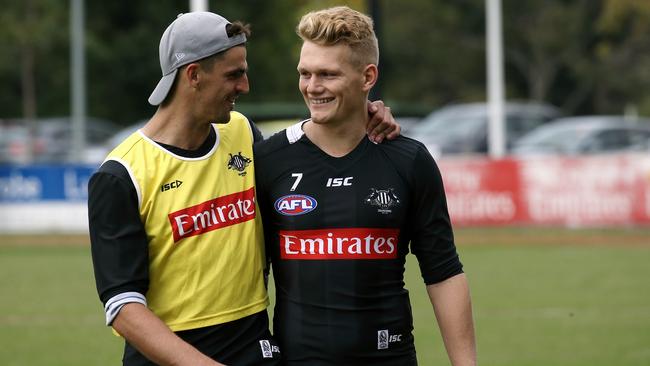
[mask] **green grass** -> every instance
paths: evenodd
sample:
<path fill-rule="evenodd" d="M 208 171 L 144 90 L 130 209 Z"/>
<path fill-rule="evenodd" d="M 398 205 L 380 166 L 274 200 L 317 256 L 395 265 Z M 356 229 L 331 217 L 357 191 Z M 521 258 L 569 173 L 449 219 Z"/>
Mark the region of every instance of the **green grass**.
<path fill-rule="evenodd" d="M 548 239 L 550 245 L 536 244 L 546 231 L 473 229 L 458 232 L 459 251 L 469 279 L 472 292 L 480 365 L 554 365 L 625 366 L 650 365 L 650 245 L 630 245 L 625 235 L 603 234 L 608 245 L 571 244 L 578 232 L 555 231 Z M 0 291 L 0 364 L 5 365 L 120 365 L 122 344 L 103 324 L 103 310 L 95 292 L 88 246 L 38 245 L 39 239 L 30 244 L 10 245 L 0 238 Z M 411 257 L 408 263 L 406 279 L 413 305 L 416 343 L 421 366 L 449 364 L 415 260 Z M 639 235 L 650 243 L 650 236 L 646 230 Z M 536 238 L 528 245 L 530 233 Z M 504 244 L 519 241 L 522 245 Z M 584 232 L 593 237 L 594 231 Z"/>
<path fill-rule="evenodd" d="M 650 247 L 533 246 L 507 247 L 470 246 L 459 248 L 470 283 L 473 301 L 479 359 L 481 365 L 580 365 L 601 366 L 650 365 Z M 416 344 L 421 365 L 443 365 L 448 363 L 424 288 L 418 283 L 417 270 L 412 261 L 408 271 L 414 311 Z"/>
<path fill-rule="evenodd" d="M 96 295 L 89 251 L 89 247 L 69 246 L 60 247 L 50 246 L 0 247 L 0 288 L 2 292 L 0 306 L 0 364 L 5 366 L 46 365 L 115 365 L 120 363 L 122 342 L 103 325 L 103 308 Z"/>

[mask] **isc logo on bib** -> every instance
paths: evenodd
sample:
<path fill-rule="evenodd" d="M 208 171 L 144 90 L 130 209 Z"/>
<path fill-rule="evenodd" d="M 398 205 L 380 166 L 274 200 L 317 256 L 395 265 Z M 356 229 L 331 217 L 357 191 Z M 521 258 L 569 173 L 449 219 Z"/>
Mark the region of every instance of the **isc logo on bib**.
<path fill-rule="evenodd" d="M 276 200 L 274 206 L 277 212 L 283 215 L 291 216 L 295 216 L 305 214 L 314 210 L 317 206 L 317 201 L 312 197 L 304 195 L 296 194 L 284 196 Z"/>

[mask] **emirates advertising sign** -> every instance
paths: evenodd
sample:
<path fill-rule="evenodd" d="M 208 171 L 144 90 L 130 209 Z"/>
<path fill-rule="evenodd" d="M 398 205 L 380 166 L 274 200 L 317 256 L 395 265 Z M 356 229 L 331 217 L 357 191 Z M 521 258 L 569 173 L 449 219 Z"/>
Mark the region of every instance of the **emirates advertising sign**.
<path fill-rule="evenodd" d="M 488 159 L 446 159 L 438 162 L 443 177 L 451 219 L 454 224 L 462 225 L 536 224 L 570 226 L 597 226 L 650 225 L 650 155 L 624 154 L 581 157 L 540 157 L 517 160 L 513 159 L 492 160 Z"/>

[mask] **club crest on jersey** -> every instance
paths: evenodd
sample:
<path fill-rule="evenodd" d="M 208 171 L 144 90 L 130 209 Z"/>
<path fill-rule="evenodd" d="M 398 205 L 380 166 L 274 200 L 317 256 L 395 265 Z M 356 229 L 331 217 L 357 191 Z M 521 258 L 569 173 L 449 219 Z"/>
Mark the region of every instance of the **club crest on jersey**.
<path fill-rule="evenodd" d="M 227 164 L 228 169 L 236 170 L 240 176 L 244 176 L 248 173 L 245 170 L 247 166 L 251 163 L 251 159 L 246 157 L 240 153 L 234 155 L 229 152 L 230 158 Z"/>
<path fill-rule="evenodd" d="M 388 214 L 392 212 L 391 208 L 398 205 L 400 201 L 392 188 L 380 190 L 381 189 L 370 188 L 370 194 L 366 198 L 364 202 L 369 205 L 378 207 L 378 212 L 384 214 Z"/>
<path fill-rule="evenodd" d="M 302 215 L 312 211 L 317 207 L 317 201 L 312 197 L 304 195 L 298 194 L 294 194 L 281 197 L 277 199 L 274 205 L 277 212 L 283 215 L 289 216 L 293 216 Z"/>

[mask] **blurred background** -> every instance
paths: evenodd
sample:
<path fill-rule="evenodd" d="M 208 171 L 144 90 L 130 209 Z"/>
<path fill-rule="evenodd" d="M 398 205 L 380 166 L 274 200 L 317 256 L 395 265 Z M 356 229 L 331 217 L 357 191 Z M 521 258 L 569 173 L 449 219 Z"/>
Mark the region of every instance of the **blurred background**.
<path fill-rule="evenodd" d="M 344 4 L 373 16 L 380 43 L 380 80 L 371 97 L 387 102 L 406 136 L 422 141 L 440 166 L 456 240 L 472 289 L 481 365 L 650 365 L 650 295 L 646 281 L 650 274 L 650 6 L 650 0 L 366 0 L 344 1 L 308 0 L 203 1 L 208 10 L 252 24 L 253 34 L 247 47 L 251 93 L 239 99 L 236 108 L 257 123 L 266 137 L 308 115 L 297 87 L 297 65 L 300 43 L 293 29 L 306 11 Z M 106 365 L 119 363 L 122 343 L 103 326 L 101 305 L 95 293 L 88 249 L 87 181 L 112 148 L 145 123 L 155 110 L 146 100 L 161 76 L 157 50 L 161 34 L 178 13 L 189 11 L 194 0 L 127 1 L 39 0 L 0 0 L 0 289 L 6 294 L 0 304 L 0 362 L 4 365 Z M 410 258 L 405 278 L 413 304 L 418 354 L 422 366 L 448 363 L 416 265 Z M 499 22 L 489 21 L 488 7 L 498 5 Z M 490 24 L 496 25 L 497 49 L 489 39 Z"/>
<path fill-rule="evenodd" d="M 160 77 L 158 43 L 163 30 L 179 13 L 202 8 L 221 13 L 229 19 L 249 22 L 254 30 L 248 46 L 250 94 L 239 99 L 236 108 L 257 123 L 266 137 L 308 115 L 297 87 L 296 67 L 300 44 L 294 29 L 302 14 L 315 9 L 344 4 L 373 16 L 380 43 L 380 79 L 370 98 L 385 100 L 403 129 L 403 134 L 423 142 L 442 168 L 453 219 L 457 225 L 473 224 L 534 223 L 571 225 L 650 224 L 650 112 L 650 40 L 650 1 L 635 0 L 411 0 L 403 1 L 373 0 L 339 1 L 312 0 L 242 1 L 232 2 L 197 0 L 138 1 L 26 0 L 20 2 L 0 0 L 0 37 L 4 49 L 0 54 L 0 81 L 4 92 L 0 94 L 0 203 L 83 200 L 87 178 L 116 144 L 145 123 L 155 110 L 146 100 Z M 571 185 L 557 179 L 540 179 L 563 173 L 563 168 L 573 171 Z M 603 196 L 618 197 L 605 205 Z M 609 167 L 595 174 L 593 167 Z"/>
<path fill-rule="evenodd" d="M 383 99 L 402 120 L 406 133 L 424 117 L 450 104 L 487 101 L 486 46 L 486 2 L 482 0 L 368 0 L 346 1 L 287 0 L 265 1 L 243 0 L 239 1 L 208 1 L 206 6 L 232 20 L 244 20 L 254 26 L 249 48 L 251 93 L 242 99 L 238 108 L 262 126 L 268 120 L 303 117 L 305 112 L 297 86 L 296 66 L 300 43 L 293 30 L 302 14 L 309 10 L 344 3 L 374 16 L 381 45 L 380 80 L 373 97 Z M 507 0 L 502 3 L 504 94 L 508 101 L 542 104 L 554 110 L 530 117 L 545 120 L 562 115 L 618 115 L 632 119 L 650 114 L 650 72 L 647 66 L 650 62 L 650 2 L 639 0 Z M 41 160 L 60 161 L 63 157 L 51 149 L 69 150 L 67 159 L 101 161 L 92 151 L 80 153 L 51 145 L 62 144 L 71 132 L 65 130 L 73 115 L 74 37 L 71 5 L 76 1 L 46 0 L 2 1 L 0 17 L 0 37 L 3 47 L 0 57 L 0 82 L 4 89 L 0 96 L 0 161 L 21 163 Z M 189 11 L 190 0 L 136 1 L 117 0 L 108 2 L 86 1 L 83 7 L 83 65 L 82 80 L 85 90 L 80 102 L 87 128 L 85 145 L 92 147 L 105 141 L 118 129 L 144 122 L 155 110 L 145 101 L 159 79 L 158 43 L 163 30 L 178 13 Z M 485 150 L 484 146 L 463 146 L 461 141 L 455 147 L 433 146 L 434 153 Z M 512 141 L 538 123 L 523 121 L 510 128 Z M 480 127 L 463 124 L 446 133 L 468 135 Z M 420 140 L 428 135 L 416 134 Z"/>

